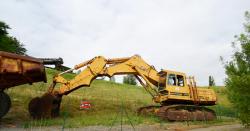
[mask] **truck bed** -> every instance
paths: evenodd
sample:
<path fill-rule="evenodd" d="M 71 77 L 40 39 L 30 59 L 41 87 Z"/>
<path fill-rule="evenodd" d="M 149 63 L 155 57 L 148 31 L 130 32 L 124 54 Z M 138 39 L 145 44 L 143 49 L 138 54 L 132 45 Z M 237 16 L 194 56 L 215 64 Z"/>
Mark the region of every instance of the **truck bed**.
<path fill-rule="evenodd" d="M 0 51 L 0 90 L 4 90 L 4 89 L 19 85 L 25 84 L 27 83 L 32 84 L 33 82 L 37 82 L 41 81 L 46 82 L 46 77 L 45 68 L 41 60 L 28 56 L 24 56 L 6 52 Z"/>

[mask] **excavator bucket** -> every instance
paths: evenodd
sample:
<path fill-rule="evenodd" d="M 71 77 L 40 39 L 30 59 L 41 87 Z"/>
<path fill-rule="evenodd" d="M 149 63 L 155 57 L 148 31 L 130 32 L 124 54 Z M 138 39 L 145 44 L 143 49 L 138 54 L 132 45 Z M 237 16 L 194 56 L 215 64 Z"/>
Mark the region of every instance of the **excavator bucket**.
<path fill-rule="evenodd" d="M 29 106 L 29 112 L 32 118 L 36 119 L 49 118 L 53 118 L 59 116 L 61 100 L 62 98 L 61 96 L 55 95 L 51 93 L 45 93 L 43 96 L 34 98 L 30 101 Z"/>

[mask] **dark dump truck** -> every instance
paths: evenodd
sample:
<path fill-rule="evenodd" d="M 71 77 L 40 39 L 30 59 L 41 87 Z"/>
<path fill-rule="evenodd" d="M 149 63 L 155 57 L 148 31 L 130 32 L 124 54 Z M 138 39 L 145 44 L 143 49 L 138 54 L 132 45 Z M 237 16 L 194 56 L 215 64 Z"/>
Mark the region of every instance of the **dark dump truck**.
<path fill-rule="evenodd" d="M 11 106 L 11 101 L 9 95 L 4 92 L 7 89 L 16 86 L 24 84 L 31 84 L 37 82 L 46 82 L 46 75 L 45 68 L 41 59 L 34 58 L 34 57 L 19 55 L 11 53 L 0 51 L 0 118 L 2 118 L 9 110 Z"/>

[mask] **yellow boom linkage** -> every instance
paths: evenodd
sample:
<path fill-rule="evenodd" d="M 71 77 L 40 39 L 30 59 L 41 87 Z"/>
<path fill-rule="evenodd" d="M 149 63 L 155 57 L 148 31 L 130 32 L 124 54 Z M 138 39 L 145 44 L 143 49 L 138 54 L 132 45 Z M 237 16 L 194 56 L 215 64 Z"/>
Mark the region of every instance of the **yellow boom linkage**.
<path fill-rule="evenodd" d="M 202 106 L 215 105 L 216 99 L 214 91 L 210 89 L 201 88 L 197 88 L 194 78 L 190 77 L 186 78 L 185 74 L 183 73 L 166 70 L 163 70 L 159 72 L 152 66 L 148 64 L 138 55 L 131 56 L 133 57 L 122 58 L 106 59 L 102 56 L 98 56 L 90 60 L 84 62 L 77 65 L 72 69 L 66 71 L 54 76 L 53 81 L 47 92 L 43 96 L 32 99 L 29 105 L 29 109 L 30 115 L 34 118 L 42 118 L 55 117 L 59 115 L 60 107 L 61 100 L 63 95 L 67 95 L 73 91 L 78 89 L 81 87 L 86 87 L 90 86 L 91 82 L 95 79 L 100 76 L 106 76 L 111 77 L 114 75 L 129 74 L 133 74 L 145 89 L 152 97 L 155 102 L 161 104 L 161 106 L 155 106 L 143 107 L 138 110 L 141 113 L 149 112 L 153 112 L 160 117 L 164 119 L 171 120 L 205 120 L 203 119 L 211 120 L 216 117 L 215 112 Z M 82 68 L 84 68 L 82 72 L 69 81 L 62 77 L 63 74 L 76 70 Z M 61 85 L 58 90 L 55 90 L 55 87 L 59 82 Z"/>

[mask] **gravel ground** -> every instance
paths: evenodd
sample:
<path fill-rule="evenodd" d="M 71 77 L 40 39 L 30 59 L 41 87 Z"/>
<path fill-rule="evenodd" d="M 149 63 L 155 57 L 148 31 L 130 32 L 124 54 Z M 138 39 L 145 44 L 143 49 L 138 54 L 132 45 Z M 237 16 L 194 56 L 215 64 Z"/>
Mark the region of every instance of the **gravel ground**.
<path fill-rule="evenodd" d="M 63 130 L 65 131 L 121 131 L 121 126 L 115 126 L 111 128 L 106 126 L 87 126 L 89 127 L 77 128 L 69 128 Z M 26 129 L 22 128 L 11 128 L 7 127 L 3 128 L 0 128 L 1 131 L 62 131 L 62 127 L 53 126 L 53 127 L 40 127 Z M 127 125 L 123 125 L 122 130 L 123 131 L 155 131 L 163 131 L 167 129 L 162 129 L 159 127 L 152 125 L 148 126 L 144 125 L 137 126 L 134 128 L 131 126 Z"/>
<path fill-rule="evenodd" d="M 237 124 L 233 124 L 235 125 L 229 125 L 215 126 L 204 128 L 200 128 L 189 130 L 192 131 L 249 131 L 250 129 L 247 129 L 242 126 L 243 125 Z"/>
<path fill-rule="evenodd" d="M 198 126 L 184 126 L 177 124 L 168 124 L 166 125 L 137 125 L 134 129 L 132 126 L 128 125 L 123 125 L 122 127 L 122 131 L 165 131 L 188 131 L 186 130 L 195 131 L 249 131 L 249 129 L 247 129 L 243 128 L 240 124 L 227 125 L 217 126 L 211 126 L 206 128 L 202 128 Z M 56 126 L 52 126 L 50 127 L 39 127 L 24 129 L 26 128 L 16 127 L 0 127 L 0 130 L 3 131 L 63 131 L 62 127 Z M 64 131 L 121 131 L 121 126 L 115 126 L 111 128 L 106 126 L 87 126 L 89 127 L 75 128 L 68 128 L 64 129 Z"/>

